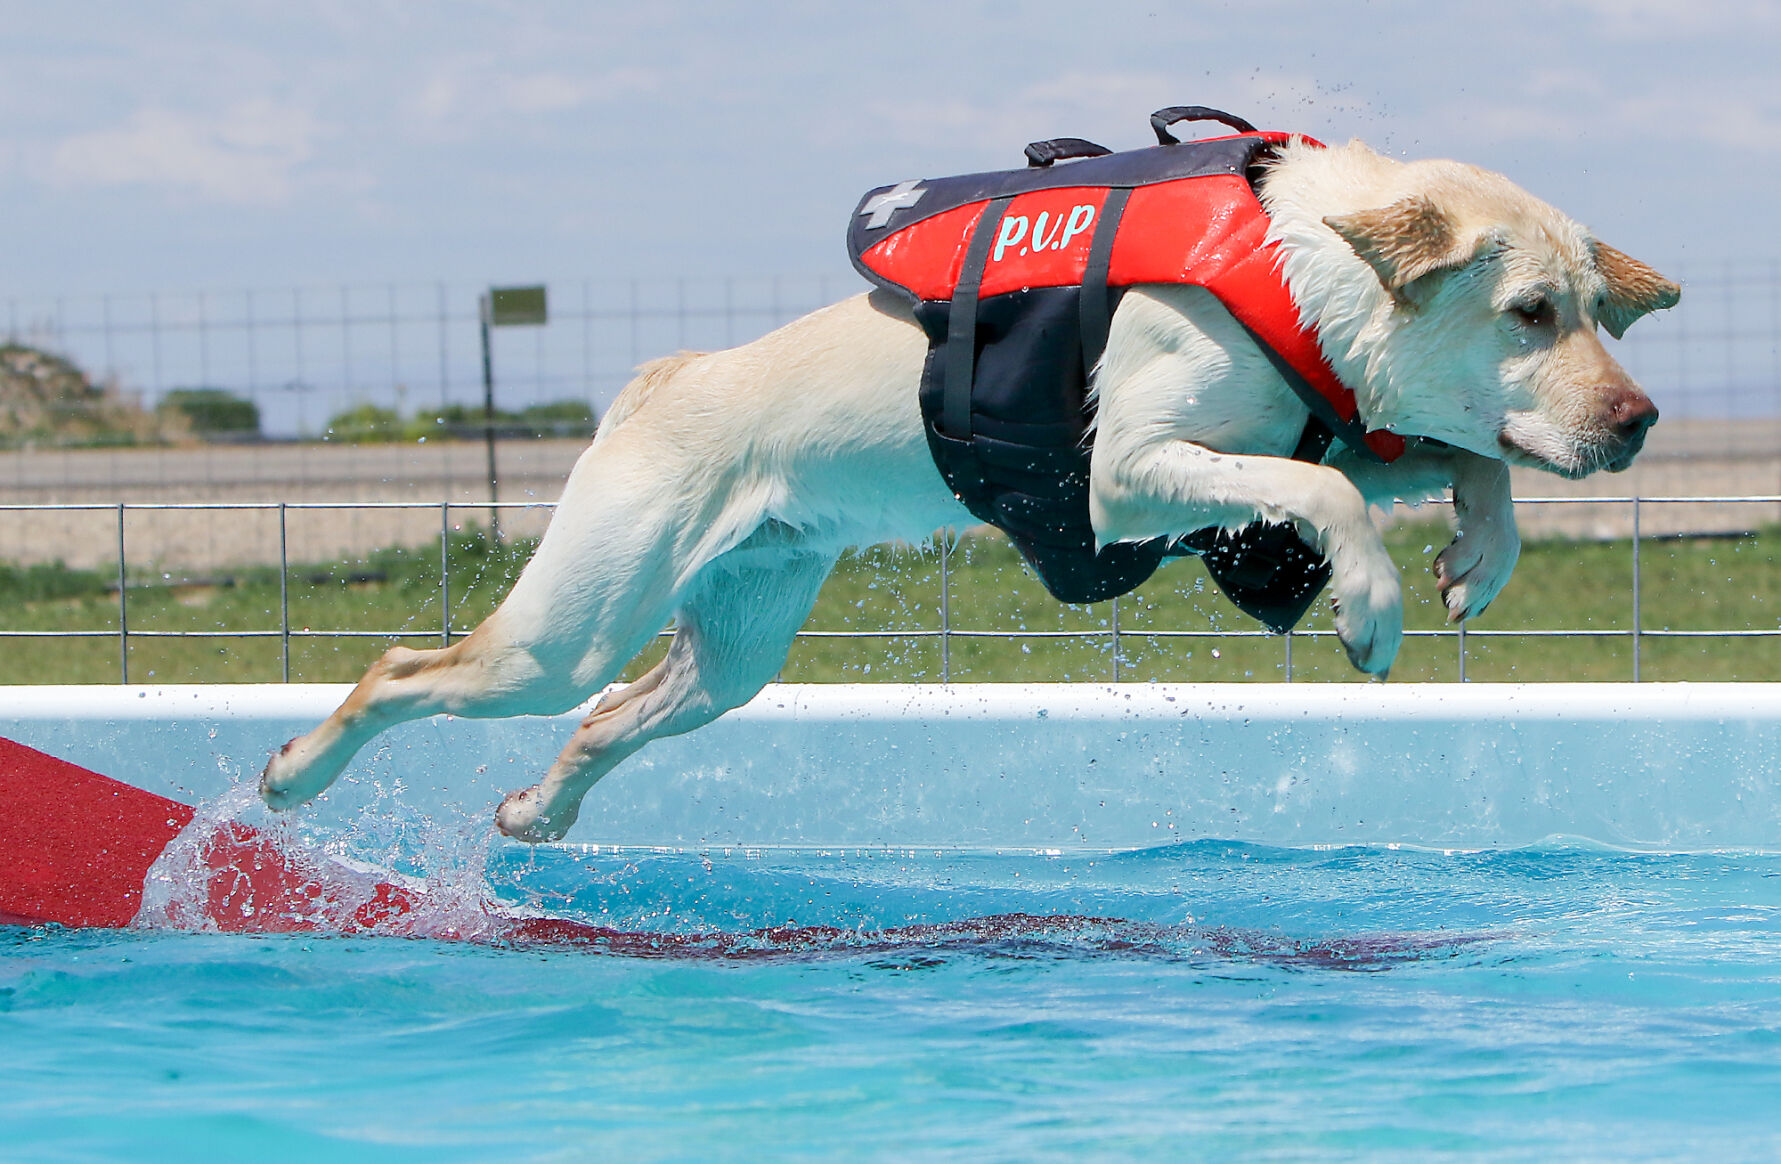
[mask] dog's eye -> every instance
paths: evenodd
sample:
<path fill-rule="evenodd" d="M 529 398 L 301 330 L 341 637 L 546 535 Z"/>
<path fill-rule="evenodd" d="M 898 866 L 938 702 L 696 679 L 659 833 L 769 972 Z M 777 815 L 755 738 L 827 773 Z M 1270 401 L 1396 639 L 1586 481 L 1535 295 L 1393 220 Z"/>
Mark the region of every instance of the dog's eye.
<path fill-rule="evenodd" d="M 1529 303 L 1517 304 L 1510 309 L 1510 313 L 1524 326 L 1543 327 L 1553 324 L 1556 318 L 1556 312 L 1550 300 L 1542 298 Z"/>

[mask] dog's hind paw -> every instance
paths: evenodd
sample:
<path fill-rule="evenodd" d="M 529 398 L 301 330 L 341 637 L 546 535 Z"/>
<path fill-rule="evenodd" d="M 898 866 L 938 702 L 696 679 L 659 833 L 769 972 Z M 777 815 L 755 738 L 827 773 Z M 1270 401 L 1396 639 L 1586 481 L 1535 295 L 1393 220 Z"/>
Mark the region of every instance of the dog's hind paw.
<path fill-rule="evenodd" d="M 332 774 L 315 763 L 302 747 L 302 739 L 289 741 L 271 756 L 261 774 L 258 784 L 259 795 L 266 805 L 275 811 L 287 811 L 303 805 L 325 790 L 332 781 Z"/>
<path fill-rule="evenodd" d="M 559 840 L 566 834 L 578 816 L 578 806 L 573 804 L 559 806 L 546 814 L 540 807 L 541 793 L 537 786 L 510 792 L 504 798 L 495 815 L 495 825 L 504 835 L 523 842 L 535 844 Z"/>

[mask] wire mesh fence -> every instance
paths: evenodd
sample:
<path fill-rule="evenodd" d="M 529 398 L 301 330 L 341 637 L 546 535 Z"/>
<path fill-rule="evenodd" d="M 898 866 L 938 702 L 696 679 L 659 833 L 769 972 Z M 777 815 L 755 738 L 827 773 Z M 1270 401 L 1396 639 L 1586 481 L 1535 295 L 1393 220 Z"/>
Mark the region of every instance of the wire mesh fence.
<path fill-rule="evenodd" d="M 256 436 L 268 440 L 327 439 L 330 420 L 366 404 L 409 419 L 481 407 L 478 296 L 487 288 L 448 283 L 392 284 L 7 299 L 5 306 L 8 341 L 56 351 L 151 409 L 177 391 L 218 388 L 255 404 L 260 420 Z M 705 279 L 558 280 L 547 284 L 551 316 L 546 326 L 496 330 L 493 355 L 500 407 L 513 411 L 573 400 L 601 413 L 642 361 L 674 350 L 732 347 L 864 287 L 853 277 L 777 275 L 757 278 Z M 1685 283 L 1684 308 L 1641 321 L 1613 350 L 1659 401 L 1668 420 L 1766 421 L 1704 434 L 1698 452 L 1714 455 L 1765 455 L 1781 452 L 1781 260 L 1678 263 L 1664 269 Z"/>
<path fill-rule="evenodd" d="M 60 355 L 150 411 L 181 391 L 218 390 L 255 406 L 255 430 L 99 449 L 58 447 L 55 438 L 0 435 L 0 678 L 10 681 L 351 678 L 388 642 L 447 642 L 490 610 L 537 536 L 592 424 L 643 361 L 675 350 L 732 347 L 860 288 L 850 277 L 772 277 L 718 280 L 551 281 L 547 326 L 495 330 L 492 351 L 498 407 L 512 414 L 580 401 L 585 421 L 502 438 L 498 490 L 491 498 L 481 446 L 457 439 L 452 418 L 481 417 L 480 287 L 440 283 L 7 299 L 9 341 Z M 1612 350 L 1651 391 L 1665 413 L 1638 465 L 1625 477 L 1571 483 L 1516 477 L 1530 558 L 1490 617 L 1449 628 L 1427 578 L 1412 583 L 1407 644 L 1396 674 L 1433 678 L 1781 678 L 1769 527 L 1781 527 L 1781 261 L 1740 260 L 1665 267 L 1685 282 L 1685 307 L 1641 322 Z M 1176 566 L 1121 602 L 1074 609 L 1053 603 L 998 537 L 937 541 L 927 554 L 871 554 L 842 563 L 787 664 L 788 676 L 811 678 L 973 679 L 1332 678 L 1348 675 L 1326 610 L 1283 639 L 1235 622 L 1193 566 Z M 328 432 L 340 416 L 369 407 L 400 423 L 373 434 Z M 1442 535 L 1406 527 L 1396 548 L 1406 564 Z M 474 540 L 497 510 L 512 541 L 505 548 Z"/>
<path fill-rule="evenodd" d="M 228 432 L 229 438 L 325 439 L 330 420 L 366 403 L 408 417 L 460 408 L 481 409 L 482 387 L 478 300 L 486 288 L 443 283 L 390 284 L 7 300 L 8 342 L 43 348 L 69 358 L 97 380 L 112 382 L 150 409 L 177 390 L 220 389 L 253 403 L 260 414 L 257 433 Z M 549 322 L 543 326 L 495 330 L 492 352 L 501 408 L 515 410 L 563 401 L 582 401 L 601 413 L 641 361 L 677 350 L 722 348 L 742 343 L 857 289 L 856 280 L 779 275 L 755 279 L 692 280 L 560 281 L 548 284 Z"/>
<path fill-rule="evenodd" d="M 497 546 L 479 531 L 487 503 L 249 503 L 4 505 L 0 522 L 53 521 L 69 546 L 103 544 L 108 561 L 75 572 L 62 565 L 0 568 L 0 670 L 9 682 L 348 679 L 390 644 L 441 647 L 470 632 L 505 592 L 551 512 L 551 504 L 502 504 L 514 542 Z M 1127 598 L 1084 608 L 1052 603 L 1002 539 L 980 531 L 962 539 L 943 532 L 926 548 L 889 551 L 843 563 L 792 652 L 793 677 L 950 681 L 989 678 L 1138 681 L 1161 678 L 1298 680 L 1348 678 L 1326 609 L 1289 635 L 1274 636 L 1239 621 L 1194 568 L 1168 570 Z M 1512 589 L 1516 609 L 1478 624 L 1446 625 L 1433 585 L 1406 570 L 1408 627 L 1400 675 L 1426 679 L 1781 678 L 1781 566 L 1776 538 L 1759 531 L 1708 537 L 1648 536 L 1643 515 L 1678 507 L 1781 504 L 1779 495 L 1521 499 L 1520 511 L 1584 504 L 1625 507 L 1633 536 L 1613 541 L 1529 543 Z M 433 543 L 318 561 L 293 557 L 296 527 L 331 524 L 348 513 L 378 513 L 432 526 Z M 194 573 L 180 564 L 178 522 L 229 528 L 245 555 L 229 573 Z M 1401 562 L 1428 555 L 1445 536 L 1438 517 L 1402 525 L 1393 536 Z M 246 552 L 256 540 L 275 550 L 268 562 Z"/>

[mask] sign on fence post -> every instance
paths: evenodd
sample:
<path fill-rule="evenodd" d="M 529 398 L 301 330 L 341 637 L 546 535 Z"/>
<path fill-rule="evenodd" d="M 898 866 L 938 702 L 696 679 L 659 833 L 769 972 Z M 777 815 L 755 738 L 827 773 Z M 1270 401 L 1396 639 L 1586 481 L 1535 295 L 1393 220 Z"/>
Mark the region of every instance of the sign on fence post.
<path fill-rule="evenodd" d="M 494 391 L 490 327 L 545 325 L 548 320 L 546 285 L 511 287 L 492 287 L 480 299 L 480 320 L 482 363 L 485 394 L 485 439 L 487 476 L 490 504 L 490 532 L 492 541 L 497 544 L 502 540 L 498 506 Z"/>

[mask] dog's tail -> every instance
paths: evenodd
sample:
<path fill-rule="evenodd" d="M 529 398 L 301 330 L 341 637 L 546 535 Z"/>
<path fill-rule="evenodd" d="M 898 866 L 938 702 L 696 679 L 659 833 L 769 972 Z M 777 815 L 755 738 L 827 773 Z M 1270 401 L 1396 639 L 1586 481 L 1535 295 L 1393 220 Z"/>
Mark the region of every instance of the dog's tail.
<path fill-rule="evenodd" d="M 603 434 L 617 427 L 642 406 L 658 387 L 670 380 L 688 365 L 704 357 L 708 353 L 683 350 L 672 355 L 646 362 L 638 367 L 637 374 L 620 393 L 601 419 L 599 432 Z"/>

